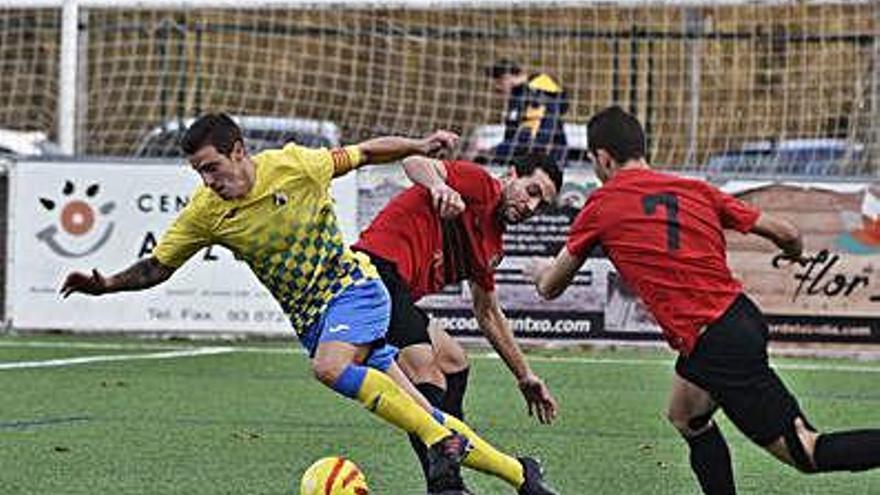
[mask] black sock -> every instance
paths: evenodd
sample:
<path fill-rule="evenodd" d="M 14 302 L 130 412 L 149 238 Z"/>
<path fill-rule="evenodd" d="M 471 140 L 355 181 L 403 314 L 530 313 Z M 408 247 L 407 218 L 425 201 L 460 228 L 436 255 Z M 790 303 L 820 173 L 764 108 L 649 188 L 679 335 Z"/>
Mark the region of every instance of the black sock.
<path fill-rule="evenodd" d="M 426 398 L 431 404 L 442 409 L 442 403 L 445 392 L 442 388 L 430 383 L 422 383 L 414 385 Z M 420 438 L 414 434 L 409 434 L 410 443 L 421 464 L 426 481 L 427 479 L 428 471 L 427 448 Z"/>
<path fill-rule="evenodd" d="M 690 460 L 691 466 L 702 488 L 704 495 L 732 495 L 736 493 L 732 469 L 730 453 L 726 442 L 717 425 L 713 423 L 709 429 L 694 437 L 686 438 L 690 448 Z"/>
<path fill-rule="evenodd" d="M 469 372 L 469 367 L 458 372 L 445 375 L 447 386 L 446 392 L 441 409 L 459 419 L 464 421 L 463 404 L 464 396 L 466 391 Z"/>
<path fill-rule="evenodd" d="M 857 430 L 825 434 L 820 434 L 817 439 L 814 452 L 814 461 L 819 472 L 840 471 L 862 471 L 880 466 L 880 430 Z"/>

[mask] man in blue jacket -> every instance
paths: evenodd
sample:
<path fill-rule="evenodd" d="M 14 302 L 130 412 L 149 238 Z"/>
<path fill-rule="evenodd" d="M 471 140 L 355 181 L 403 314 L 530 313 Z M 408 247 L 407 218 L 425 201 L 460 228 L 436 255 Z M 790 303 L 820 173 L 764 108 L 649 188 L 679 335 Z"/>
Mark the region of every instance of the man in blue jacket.
<path fill-rule="evenodd" d="M 526 74 L 514 60 L 501 59 L 486 69 L 487 75 L 493 79 L 496 91 L 505 96 L 508 100 L 505 116 L 505 129 L 503 141 L 493 149 L 491 160 L 493 164 L 506 165 L 514 155 L 531 151 L 541 152 L 552 156 L 561 167 L 566 164 L 567 142 L 563 126 L 563 117 L 569 106 L 567 96 L 561 85 L 551 76 L 545 73 Z"/>

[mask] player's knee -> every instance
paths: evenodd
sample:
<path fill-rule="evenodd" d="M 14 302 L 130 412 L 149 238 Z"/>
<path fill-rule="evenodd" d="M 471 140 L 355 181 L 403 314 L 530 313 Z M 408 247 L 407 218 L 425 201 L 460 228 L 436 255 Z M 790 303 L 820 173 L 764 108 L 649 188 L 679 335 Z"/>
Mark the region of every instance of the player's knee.
<path fill-rule="evenodd" d="M 666 417 L 667 421 L 677 429 L 680 422 L 680 420 L 677 414 L 672 409 L 668 409 L 666 412 Z"/>
<path fill-rule="evenodd" d="M 428 328 L 430 337 L 433 345 L 435 358 L 436 362 L 444 374 L 452 374 L 463 371 L 469 367 L 469 362 L 466 354 L 462 346 L 446 332 L 441 323 L 432 319 Z"/>
<path fill-rule="evenodd" d="M 424 346 L 419 345 L 408 347 L 401 351 L 399 359 L 399 363 L 404 372 L 413 383 L 435 383 L 439 385 L 443 385 L 443 374 L 435 360 L 433 349 L 429 346 Z"/>
<path fill-rule="evenodd" d="M 695 416 L 687 413 L 670 409 L 667 413 L 667 420 L 678 430 L 680 434 L 687 438 L 697 435 L 705 430 L 711 423 L 712 413 Z"/>
<path fill-rule="evenodd" d="M 315 377 L 322 383 L 331 387 L 335 384 L 345 367 L 345 365 L 342 365 L 331 359 L 324 359 L 317 357 L 312 360 L 312 370 Z"/>
<path fill-rule="evenodd" d="M 469 361 L 463 347 L 456 341 L 449 337 L 446 343 L 435 350 L 435 358 L 439 366 L 445 373 L 449 374 L 459 372 L 469 367 Z"/>
<path fill-rule="evenodd" d="M 791 464 L 799 471 L 806 474 L 813 474 L 817 472 L 814 456 L 815 444 L 818 434 L 814 428 L 801 417 L 797 417 L 786 428 L 782 436 Z"/>
<path fill-rule="evenodd" d="M 667 419 L 672 426 L 684 436 L 688 436 L 689 432 L 687 426 L 688 422 L 687 417 L 685 417 L 672 411 L 667 411 Z"/>
<path fill-rule="evenodd" d="M 796 468 L 800 472 L 806 474 L 814 474 L 818 472 L 816 468 L 814 460 L 811 453 L 807 452 L 802 445 L 798 446 L 796 442 L 800 441 L 792 441 L 788 439 L 785 439 L 785 444 L 791 459 L 791 465 Z M 803 449 L 803 452 L 796 454 L 799 449 Z"/>

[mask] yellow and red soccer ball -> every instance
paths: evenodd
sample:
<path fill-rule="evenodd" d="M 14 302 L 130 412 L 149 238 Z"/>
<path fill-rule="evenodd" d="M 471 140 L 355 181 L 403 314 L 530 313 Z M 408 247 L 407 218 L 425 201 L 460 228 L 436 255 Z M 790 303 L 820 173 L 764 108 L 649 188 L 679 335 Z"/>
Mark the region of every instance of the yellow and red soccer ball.
<path fill-rule="evenodd" d="M 300 485 L 300 495 L 369 495 L 369 491 L 364 474 L 353 462 L 342 457 L 325 457 L 312 464 L 303 474 Z"/>

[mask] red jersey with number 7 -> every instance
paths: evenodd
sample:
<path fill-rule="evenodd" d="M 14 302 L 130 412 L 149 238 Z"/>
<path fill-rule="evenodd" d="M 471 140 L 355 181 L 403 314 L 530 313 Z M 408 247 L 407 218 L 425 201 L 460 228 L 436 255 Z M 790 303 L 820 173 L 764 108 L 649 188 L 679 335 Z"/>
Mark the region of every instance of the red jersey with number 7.
<path fill-rule="evenodd" d="M 758 210 L 704 182 L 646 169 L 628 169 L 619 171 L 600 188 L 593 192 L 571 227 L 567 243 L 568 252 L 577 257 L 585 257 L 594 245 L 600 244 L 622 278 L 641 298 L 659 323 L 670 346 L 684 354 L 692 352 L 702 329 L 722 315 L 742 290 L 742 284 L 734 278 L 727 264 L 724 229 L 733 229 L 743 233 L 750 231 L 760 215 Z"/>

